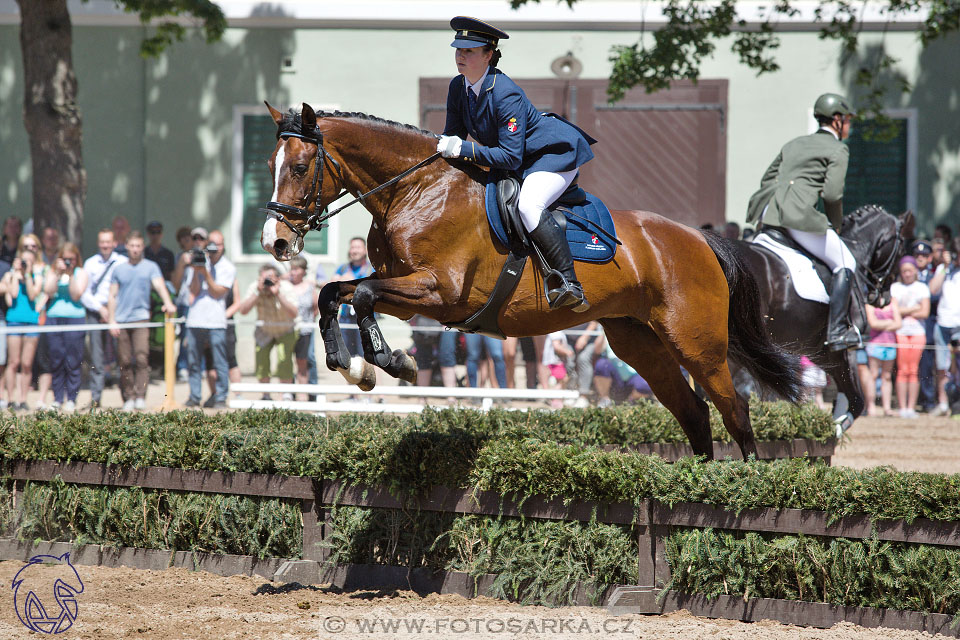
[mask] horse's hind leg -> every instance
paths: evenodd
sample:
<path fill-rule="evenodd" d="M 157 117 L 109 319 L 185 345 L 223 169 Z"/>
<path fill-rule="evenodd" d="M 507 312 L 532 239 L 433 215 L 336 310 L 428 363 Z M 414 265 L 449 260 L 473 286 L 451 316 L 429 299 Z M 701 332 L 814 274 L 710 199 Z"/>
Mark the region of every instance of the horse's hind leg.
<path fill-rule="evenodd" d="M 320 313 L 320 326 L 326 357 L 326 366 L 332 371 L 339 371 L 350 384 L 356 384 L 363 390 L 370 390 L 375 386 L 376 378 L 374 369 L 359 356 L 352 357 L 344 343 L 338 321 L 341 294 L 340 287 L 348 283 L 332 282 L 322 288 L 318 298 L 318 306 Z"/>
<path fill-rule="evenodd" d="M 750 454 L 757 454 L 755 439 L 750 421 L 748 400 L 736 391 L 726 357 L 728 341 L 726 315 L 708 320 L 704 318 L 694 335 L 677 327 L 669 327 L 660 331 L 655 323 L 652 331 L 663 337 L 675 360 L 680 363 L 701 386 L 721 415 L 726 429 L 738 444 L 745 460 Z"/>
<path fill-rule="evenodd" d="M 629 318 L 601 319 L 609 344 L 618 357 L 635 369 L 650 386 L 657 398 L 675 417 L 687 436 L 695 454 L 713 459 L 713 444 L 709 421 L 709 411 L 706 403 L 697 396 L 685 378 L 673 355 L 660 338 L 649 326 Z"/>

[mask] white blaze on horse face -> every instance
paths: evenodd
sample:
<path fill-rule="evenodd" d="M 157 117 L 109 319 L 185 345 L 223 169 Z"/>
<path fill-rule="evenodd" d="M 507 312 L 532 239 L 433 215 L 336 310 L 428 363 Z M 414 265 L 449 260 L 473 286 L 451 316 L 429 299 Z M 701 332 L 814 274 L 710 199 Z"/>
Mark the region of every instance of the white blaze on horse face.
<path fill-rule="evenodd" d="M 262 229 L 261 244 L 264 250 L 269 253 L 273 254 L 273 248 L 278 238 L 277 231 L 277 221 L 273 218 L 267 218 Z M 278 199 L 281 172 L 284 160 L 284 145 L 281 145 L 277 152 L 274 166 L 275 188 L 270 201 L 276 202 Z"/>
<path fill-rule="evenodd" d="M 269 253 L 273 254 L 273 248 L 278 238 L 277 233 L 277 220 L 273 218 L 268 217 L 265 221 L 262 231 L 261 240 L 262 247 Z"/>
<path fill-rule="evenodd" d="M 271 200 L 277 203 L 278 199 L 280 180 L 284 159 L 284 155 L 285 142 L 278 149 L 275 161 L 275 188 Z"/>

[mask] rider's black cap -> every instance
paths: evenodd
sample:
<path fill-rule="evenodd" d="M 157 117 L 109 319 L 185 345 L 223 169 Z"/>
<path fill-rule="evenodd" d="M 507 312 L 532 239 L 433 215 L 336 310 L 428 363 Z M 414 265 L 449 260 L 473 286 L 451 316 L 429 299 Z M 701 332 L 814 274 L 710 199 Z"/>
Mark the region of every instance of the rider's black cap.
<path fill-rule="evenodd" d="M 922 240 L 917 240 L 911 247 L 911 254 L 914 255 L 918 254 L 925 255 L 931 255 L 933 251 L 931 244 L 926 241 Z"/>
<path fill-rule="evenodd" d="M 508 34 L 501 30 L 480 20 L 471 17 L 457 16 L 451 20 L 450 25 L 456 32 L 455 39 L 450 46 L 458 48 L 471 48 L 489 45 L 497 46 L 499 40 L 509 38 Z"/>

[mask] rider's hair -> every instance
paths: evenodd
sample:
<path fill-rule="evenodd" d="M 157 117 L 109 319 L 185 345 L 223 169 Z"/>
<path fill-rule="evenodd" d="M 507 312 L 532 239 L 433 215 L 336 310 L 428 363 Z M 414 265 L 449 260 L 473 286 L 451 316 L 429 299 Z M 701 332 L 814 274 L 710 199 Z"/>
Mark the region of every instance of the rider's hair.
<path fill-rule="evenodd" d="M 501 52 L 498 48 L 493 45 L 488 44 L 483 47 L 483 50 L 486 52 L 492 51 L 493 53 L 490 61 L 489 66 L 496 68 L 499 61 L 501 57 Z"/>
<path fill-rule="evenodd" d="M 834 116 L 826 116 L 818 115 L 815 116 L 818 123 L 821 127 L 830 127 L 833 121 Z"/>

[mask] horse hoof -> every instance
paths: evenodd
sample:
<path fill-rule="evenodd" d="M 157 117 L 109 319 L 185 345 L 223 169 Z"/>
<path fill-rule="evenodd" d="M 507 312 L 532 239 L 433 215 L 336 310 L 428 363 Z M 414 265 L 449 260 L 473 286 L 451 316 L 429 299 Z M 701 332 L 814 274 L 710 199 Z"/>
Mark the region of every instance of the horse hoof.
<path fill-rule="evenodd" d="M 374 367 L 365 361 L 363 361 L 363 369 L 357 386 L 364 391 L 371 391 L 376 385 L 376 371 Z"/>
<path fill-rule="evenodd" d="M 418 369 L 414 358 L 410 354 L 403 350 L 397 349 L 392 354 L 394 361 L 398 363 L 399 367 L 399 373 L 398 378 L 411 384 L 415 385 L 417 382 Z"/>

